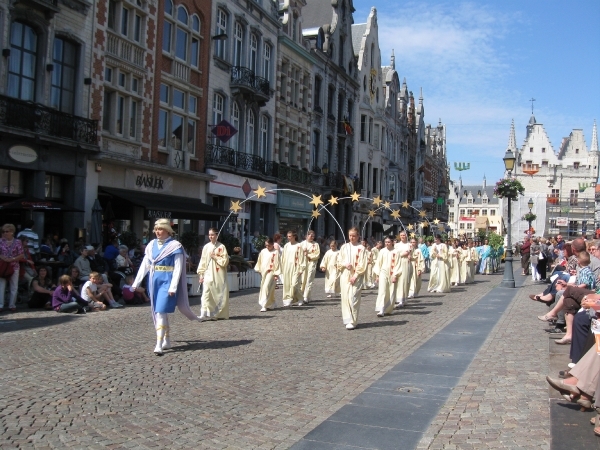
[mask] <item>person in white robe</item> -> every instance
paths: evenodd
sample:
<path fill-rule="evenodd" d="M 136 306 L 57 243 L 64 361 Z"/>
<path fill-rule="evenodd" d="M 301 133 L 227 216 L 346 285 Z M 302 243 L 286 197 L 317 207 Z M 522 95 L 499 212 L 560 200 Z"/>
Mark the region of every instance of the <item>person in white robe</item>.
<path fill-rule="evenodd" d="M 303 273 L 306 266 L 306 260 L 304 252 L 301 245 L 297 240 L 297 232 L 293 230 L 287 232 L 288 241 L 285 245 L 282 253 L 280 262 L 281 270 L 281 276 L 283 279 L 283 304 L 285 307 L 292 306 L 296 306 L 301 303 L 303 299 L 301 290 Z"/>
<path fill-rule="evenodd" d="M 422 275 L 425 270 L 425 260 L 422 253 L 420 248 L 417 244 L 417 242 L 415 239 L 411 239 L 410 243 L 411 243 L 413 249 L 411 257 L 412 271 L 411 281 L 409 293 L 408 298 L 413 298 L 417 296 L 421 289 L 422 285 Z"/>
<path fill-rule="evenodd" d="M 303 300 L 297 305 L 302 306 L 302 304 L 308 304 L 311 299 L 311 294 L 317 268 L 318 260 L 320 256 L 320 247 L 319 243 L 315 242 L 315 233 L 313 230 L 309 230 L 306 236 L 306 240 L 301 243 L 305 258 L 306 263 L 302 278 L 302 287 L 301 287 L 303 298 Z"/>
<path fill-rule="evenodd" d="M 338 259 L 338 268 L 341 272 L 340 276 L 341 304 L 343 322 L 348 330 L 352 330 L 356 328 L 357 324 L 361 298 L 361 292 L 363 288 L 365 275 L 367 268 L 367 255 L 365 249 L 359 242 L 359 233 L 358 228 L 354 227 L 349 230 L 349 242 L 345 244 L 341 247 Z"/>
<path fill-rule="evenodd" d="M 398 251 L 394 248 L 394 240 L 390 237 L 386 237 L 385 242 L 385 247 L 378 252 L 378 257 L 373 268 L 373 272 L 376 278 L 378 285 L 378 293 L 375 310 L 378 317 L 382 317 L 392 314 L 395 304 L 395 293 L 400 266 L 399 263 Z"/>
<path fill-rule="evenodd" d="M 337 261 L 339 254 L 336 241 L 332 240 L 329 245 L 329 249 L 325 254 L 321 262 L 320 268 L 322 272 L 325 272 L 325 291 L 327 298 L 329 298 L 340 293 L 340 286 L 338 274 Z"/>
<path fill-rule="evenodd" d="M 468 249 L 470 254 L 469 273 L 469 277 L 470 283 L 474 283 L 478 264 L 479 260 L 479 254 L 476 248 L 473 240 L 469 240 Z"/>
<path fill-rule="evenodd" d="M 227 250 L 223 244 L 217 241 L 218 231 L 216 228 L 209 228 L 209 242 L 203 248 L 201 257 L 198 265 L 197 272 L 199 276 L 199 281 L 202 285 L 201 312 L 199 319 L 209 319 L 213 320 L 229 318 L 229 292 L 227 274 L 227 267 L 229 263 L 229 258 Z"/>
<path fill-rule="evenodd" d="M 279 251 L 274 248 L 274 241 L 269 237 L 265 242 L 265 247 L 260 252 L 255 265 L 254 270 L 260 273 L 262 278 L 259 295 L 259 304 L 261 307 L 261 312 L 274 309 L 275 305 L 275 284 L 280 272 L 280 260 Z"/>
<path fill-rule="evenodd" d="M 451 284 L 456 286 L 460 284 L 460 268 L 462 252 L 458 245 L 458 241 L 456 239 L 452 241 L 452 245 L 448 247 L 449 259 L 450 266 L 451 270 L 451 274 L 450 279 Z"/>
<path fill-rule="evenodd" d="M 450 292 L 450 270 L 448 260 L 448 250 L 447 245 L 441 242 L 441 237 L 438 233 L 435 238 L 435 242 L 431 247 L 431 276 L 428 288 L 428 292 L 434 292 L 445 293 Z"/>
<path fill-rule="evenodd" d="M 371 249 L 370 248 L 371 253 L 372 269 L 378 258 L 379 253 L 380 251 L 383 247 L 384 246 L 382 241 L 377 241 L 376 245 Z M 377 284 L 376 275 L 372 274 L 372 286 L 373 288 L 377 287 Z"/>
<path fill-rule="evenodd" d="M 460 272 L 460 281 L 463 285 L 469 283 L 468 276 L 468 272 L 469 268 L 468 265 L 468 261 L 470 258 L 470 251 L 467 246 L 467 242 L 463 241 L 459 244 L 461 249 Z"/>
<path fill-rule="evenodd" d="M 396 289 L 396 306 L 400 307 L 404 306 L 409 294 L 412 274 L 412 265 L 410 259 L 412 252 L 412 247 L 408 240 L 406 231 L 401 231 L 399 235 L 400 242 L 395 243 L 395 248 L 398 252 L 399 277 L 398 277 Z"/>

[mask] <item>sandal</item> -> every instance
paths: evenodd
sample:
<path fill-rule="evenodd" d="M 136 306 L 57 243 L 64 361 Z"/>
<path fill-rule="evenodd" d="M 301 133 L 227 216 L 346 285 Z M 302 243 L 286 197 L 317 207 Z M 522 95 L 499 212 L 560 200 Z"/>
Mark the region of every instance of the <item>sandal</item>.
<path fill-rule="evenodd" d="M 600 426 L 596 425 L 599 424 L 600 424 L 600 414 L 598 411 L 596 414 L 596 417 L 591 419 L 590 422 L 595 425 L 594 429 L 594 433 L 595 435 L 600 437 Z"/>
<path fill-rule="evenodd" d="M 550 316 L 546 315 L 537 316 L 538 319 L 542 321 L 548 322 L 552 322 L 556 320 L 558 318 Z"/>

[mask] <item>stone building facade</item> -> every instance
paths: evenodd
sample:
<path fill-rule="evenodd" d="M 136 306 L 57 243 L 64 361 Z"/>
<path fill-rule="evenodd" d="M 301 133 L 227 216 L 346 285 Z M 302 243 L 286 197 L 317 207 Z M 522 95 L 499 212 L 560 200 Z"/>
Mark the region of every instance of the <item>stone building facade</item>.
<path fill-rule="evenodd" d="M 88 1 L 28 0 L 11 0 L 0 3 L 0 46 L 3 50 L 0 60 L 0 183 L 0 203 L 32 197 L 42 201 L 50 200 L 63 204 L 62 211 L 34 212 L 26 209 L 4 210 L 0 213 L 2 223 L 13 223 L 18 226 L 32 217 L 35 222 L 34 230 L 41 236 L 56 235 L 72 240 L 85 237 L 85 223 L 84 216 L 87 161 L 99 152 L 97 124 L 90 112 L 92 88 L 89 83 L 91 74 L 94 9 Z"/>

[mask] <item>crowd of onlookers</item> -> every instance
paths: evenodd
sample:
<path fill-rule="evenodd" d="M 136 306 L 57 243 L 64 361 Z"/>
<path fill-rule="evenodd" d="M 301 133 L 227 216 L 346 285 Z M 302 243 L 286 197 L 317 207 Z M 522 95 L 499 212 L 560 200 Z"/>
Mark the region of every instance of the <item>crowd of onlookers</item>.
<path fill-rule="evenodd" d="M 541 291 L 530 295 L 531 300 L 546 304 L 550 309 L 545 315 L 537 316 L 539 320 L 552 324 L 546 331 L 556 337 L 555 345 L 570 345 L 569 357 L 571 361 L 566 368 L 555 376 L 548 376 L 547 380 L 550 385 L 561 393 L 565 399 L 578 404 L 583 409 L 595 408 L 598 413 L 592 420 L 595 435 L 600 436 L 600 399 L 594 404 L 596 391 L 600 391 L 600 339 L 596 338 L 600 332 L 600 270 L 600 240 L 588 240 L 580 237 L 566 243 L 560 235 L 556 239 L 547 239 L 527 238 L 516 246 L 520 255 L 524 275 L 531 273 L 534 281 L 540 280 L 547 281 L 547 286 Z M 546 269 L 551 269 L 551 275 L 546 277 Z"/>
<path fill-rule="evenodd" d="M 89 245 L 79 241 L 71 248 L 67 240 L 49 236 L 42 241 L 33 229 L 34 221 L 24 223 L 24 227 L 18 234 L 14 225 L 6 224 L 2 226 L 2 237 L 0 241 L 0 264 L 9 268 L 1 274 L 0 281 L 0 312 L 6 308 L 10 311 L 15 311 L 17 302 L 27 303 L 29 308 L 53 309 L 60 312 L 74 312 L 83 313 L 121 307 L 125 304 L 136 304 L 150 302 L 144 289 L 140 287 L 133 292 L 129 289 L 144 255 L 144 245 L 139 245 L 131 249 L 124 245 L 119 245 L 118 240 L 113 238 L 105 247 Z"/>

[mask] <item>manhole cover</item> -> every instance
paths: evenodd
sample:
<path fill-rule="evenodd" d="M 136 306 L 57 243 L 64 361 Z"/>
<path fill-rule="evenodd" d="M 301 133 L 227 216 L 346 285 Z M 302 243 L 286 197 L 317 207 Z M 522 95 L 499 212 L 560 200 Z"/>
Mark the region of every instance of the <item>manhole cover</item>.
<path fill-rule="evenodd" d="M 450 353 L 437 353 L 434 355 L 444 357 L 451 357 L 454 355 Z"/>
<path fill-rule="evenodd" d="M 407 393 L 416 393 L 423 392 L 423 389 L 418 388 L 408 386 L 410 387 L 401 387 L 397 389 L 397 391 Z"/>

